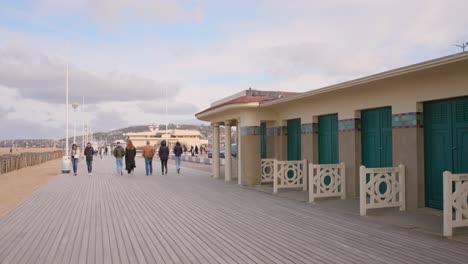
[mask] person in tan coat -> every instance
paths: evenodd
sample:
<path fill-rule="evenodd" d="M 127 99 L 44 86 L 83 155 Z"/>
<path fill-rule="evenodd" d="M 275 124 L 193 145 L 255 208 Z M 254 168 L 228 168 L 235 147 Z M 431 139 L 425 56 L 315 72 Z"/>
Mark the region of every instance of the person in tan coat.
<path fill-rule="evenodd" d="M 152 164 L 153 158 L 155 154 L 154 148 L 151 146 L 149 141 L 147 141 L 147 145 L 144 148 L 142 154 L 145 160 L 146 176 L 152 175 L 153 167 L 152 169 Z"/>

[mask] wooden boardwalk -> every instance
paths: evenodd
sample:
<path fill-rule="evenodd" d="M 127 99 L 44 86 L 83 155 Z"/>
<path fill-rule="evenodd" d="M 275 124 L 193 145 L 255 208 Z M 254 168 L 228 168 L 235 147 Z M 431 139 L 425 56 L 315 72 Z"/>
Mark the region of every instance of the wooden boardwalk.
<path fill-rule="evenodd" d="M 158 163 L 154 163 L 156 175 L 145 177 L 143 171 L 143 160 L 137 160 L 138 171 L 135 175 L 122 177 L 111 174 L 114 168 L 112 159 L 95 160 L 95 171 L 93 177 L 83 174 L 78 176 L 62 175 L 53 180 L 48 186 L 39 191 L 0 221 L 0 263 L 211 263 L 468 263 L 468 245 L 442 238 L 376 223 L 372 219 L 321 208 L 278 197 L 210 178 L 207 172 L 185 168 L 180 175 L 175 174 L 173 165 L 169 175 L 161 177 Z"/>

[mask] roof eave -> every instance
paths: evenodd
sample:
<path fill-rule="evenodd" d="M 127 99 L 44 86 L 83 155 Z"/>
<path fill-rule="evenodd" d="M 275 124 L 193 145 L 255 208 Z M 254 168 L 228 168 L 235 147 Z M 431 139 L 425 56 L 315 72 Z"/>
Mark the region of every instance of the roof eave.
<path fill-rule="evenodd" d="M 262 102 L 259 106 L 269 106 L 283 103 L 320 94 L 326 93 L 351 87 L 384 79 L 402 75 L 439 66 L 440 66 L 468 59 L 468 52 L 452 55 L 411 65 L 380 73 L 333 85 L 303 93 L 297 95 L 271 101 Z"/>
<path fill-rule="evenodd" d="M 209 117 L 226 111 L 231 110 L 243 108 L 254 108 L 259 106 L 259 102 L 252 102 L 248 103 L 239 103 L 226 105 L 204 112 L 202 112 L 195 114 L 196 118 L 203 121 L 212 121 L 208 119 Z"/>

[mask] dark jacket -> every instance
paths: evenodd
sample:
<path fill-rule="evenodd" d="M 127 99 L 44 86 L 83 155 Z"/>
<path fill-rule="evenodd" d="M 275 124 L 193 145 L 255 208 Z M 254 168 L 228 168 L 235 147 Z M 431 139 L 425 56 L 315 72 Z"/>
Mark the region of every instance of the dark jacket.
<path fill-rule="evenodd" d="M 93 160 L 94 151 L 93 147 L 86 147 L 84 151 L 84 155 L 85 155 L 87 161 L 89 161 Z"/>
<path fill-rule="evenodd" d="M 173 152 L 175 156 L 180 157 L 183 152 L 182 146 L 180 145 L 175 145 L 174 149 L 173 147 Z"/>
<path fill-rule="evenodd" d="M 160 158 L 160 160 L 168 160 L 169 156 L 169 148 L 166 146 L 164 145 L 159 148 L 158 154 Z"/>
<path fill-rule="evenodd" d="M 113 151 L 113 153 L 114 157 L 119 158 L 123 158 L 125 155 L 125 149 L 121 146 L 117 146 Z"/>
<path fill-rule="evenodd" d="M 132 170 L 136 167 L 135 162 L 136 150 L 135 148 L 131 149 L 126 148 L 125 151 L 125 158 L 126 170 Z"/>

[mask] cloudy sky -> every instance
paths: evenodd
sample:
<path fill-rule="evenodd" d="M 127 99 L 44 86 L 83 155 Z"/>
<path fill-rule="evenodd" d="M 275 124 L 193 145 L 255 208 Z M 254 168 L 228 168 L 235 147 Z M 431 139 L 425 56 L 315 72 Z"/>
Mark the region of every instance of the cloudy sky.
<path fill-rule="evenodd" d="M 65 112 L 65 68 L 69 64 L 70 101 L 78 101 L 81 109 L 83 95 L 86 99 L 85 113 L 70 113 L 72 119 L 76 117 L 80 128 L 83 119 L 88 119 L 95 131 L 106 131 L 131 125 L 165 123 L 165 102 L 167 102 L 170 123 L 197 123 L 193 114 L 206 108 L 213 101 L 248 88 L 301 92 L 414 63 L 459 52 L 453 45 L 468 41 L 468 15 L 468 1 L 462 0 L 335 0 L 325 1 L 303 0 L 89 0 L 0 0 L 0 139 L 29 138 L 56 138 L 64 136 Z"/>

